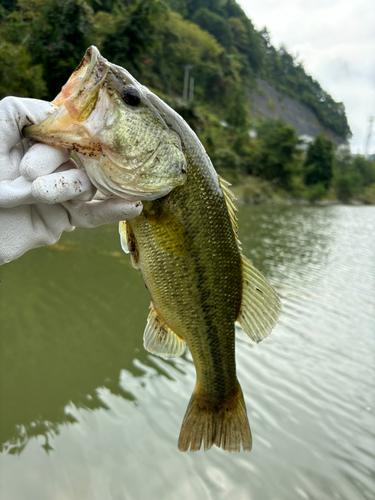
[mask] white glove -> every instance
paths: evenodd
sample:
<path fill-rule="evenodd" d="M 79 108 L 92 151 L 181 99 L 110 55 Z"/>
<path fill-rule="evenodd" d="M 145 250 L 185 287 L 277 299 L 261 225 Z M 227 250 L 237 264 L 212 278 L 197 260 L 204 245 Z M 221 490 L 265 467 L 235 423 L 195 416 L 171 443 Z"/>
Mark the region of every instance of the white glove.
<path fill-rule="evenodd" d="M 90 202 L 96 191 L 84 171 L 78 170 L 68 151 L 37 143 L 30 147 L 28 139 L 22 139 L 22 131 L 25 126 L 41 122 L 57 108 L 50 103 L 38 100 L 10 97 L 0 100 L 0 265 L 16 259 L 30 249 L 55 243 L 60 237 L 63 231 L 72 231 L 76 226 L 90 228 L 117 221 L 131 219 L 138 216 L 142 210 L 141 202 L 132 203 L 117 199 Z"/>

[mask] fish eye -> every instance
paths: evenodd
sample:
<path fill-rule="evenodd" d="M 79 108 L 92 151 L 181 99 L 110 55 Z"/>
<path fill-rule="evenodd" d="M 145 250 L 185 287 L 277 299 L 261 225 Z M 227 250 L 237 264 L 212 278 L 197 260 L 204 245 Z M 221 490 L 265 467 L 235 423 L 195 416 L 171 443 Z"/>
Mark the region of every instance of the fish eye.
<path fill-rule="evenodd" d="M 136 106 L 141 102 L 139 93 L 136 89 L 132 88 L 130 88 L 123 91 L 122 90 L 121 96 L 124 102 L 129 105 L 132 106 Z"/>

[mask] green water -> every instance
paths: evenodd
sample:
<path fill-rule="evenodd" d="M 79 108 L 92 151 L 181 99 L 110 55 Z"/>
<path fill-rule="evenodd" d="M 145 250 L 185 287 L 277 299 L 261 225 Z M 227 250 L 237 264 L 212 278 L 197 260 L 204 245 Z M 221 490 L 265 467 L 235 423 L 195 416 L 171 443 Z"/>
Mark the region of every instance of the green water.
<path fill-rule="evenodd" d="M 62 500 L 199 499 L 274 500 L 315 499 L 372 500 L 375 496 L 375 403 L 374 398 L 375 376 L 375 207 L 256 207 L 252 206 L 239 209 L 240 236 L 245 253 L 276 287 L 284 306 L 281 320 L 269 338 L 256 346 L 238 329 L 236 343 L 238 377 L 243 388 L 254 440 L 252 453 L 229 454 L 215 448 L 207 452 L 181 454 L 176 447 L 179 430 L 196 377 L 190 355 L 167 361 L 152 356 L 143 350 L 142 339 L 150 299 L 141 278 L 121 251 L 116 225 L 65 234 L 57 246 L 32 251 L 13 263 L 0 267 L 0 447 L 0 500 Z"/>

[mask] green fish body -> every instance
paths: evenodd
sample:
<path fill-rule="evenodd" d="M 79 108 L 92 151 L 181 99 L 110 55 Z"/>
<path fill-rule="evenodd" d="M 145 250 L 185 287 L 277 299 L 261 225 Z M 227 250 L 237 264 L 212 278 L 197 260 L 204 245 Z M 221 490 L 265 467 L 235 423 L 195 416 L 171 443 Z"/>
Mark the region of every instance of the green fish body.
<path fill-rule="evenodd" d="M 196 451 L 203 445 L 206 451 L 214 444 L 228 451 L 250 450 L 252 443 L 243 395 L 236 376 L 235 353 L 235 321 L 239 322 L 251 339 L 258 342 L 267 336 L 275 325 L 281 310 L 279 298 L 267 281 L 241 253 L 233 197 L 226 182 L 217 175 L 200 141 L 184 120 L 165 103 L 137 81 L 126 70 L 106 61 L 95 47 L 90 47 L 79 65 L 54 101 L 57 108 L 45 121 L 25 129 L 24 136 L 50 145 L 72 149 L 95 186 L 104 194 L 131 200 L 142 200 L 144 208 L 140 216 L 130 221 L 119 223 L 123 248 L 130 253 L 134 267 L 139 269 L 151 296 L 151 309 L 144 334 L 144 345 L 151 353 L 167 358 L 180 355 L 188 345 L 197 371 L 197 382 L 182 425 L 178 449 Z"/>
<path fill-rule="evenodd" d="M 186 343 L 192 355 L 197 373 L 197 382 L 182 427 L 179 440 L 179 449 L 195 451 L 200 449 L 202 442 L 206 451 L 214 444 L 228 451 L 240 451 L 241 444 L 245 451 L 250 451 L 252 444 L 251 434 L 242 393 L 236 374 L 235 353 L 235 321 L 247 315 L 243 294 L 247 292 L 249 276 L 244 276 L 252 269 L 259 298 L 258 311 L 262 315 L 262 308 L 269 311 L 268 318 L 273 327 L 279 312 L 279 302 L 272 289 L 265 280 L 241 255 L 230 194 L 226 182 L 219 178 L 197 138 L 189 129 L 188 140 L 183 141 L 183 149 L 187 163 L 187 182 L 182 186 L 176 188 L 164 198 L 144 204 L 144 209 L 141 215 L 121 226 L 135 267 L 139 269 L 152 299 L 150 313 L 144 339 L 145 348 L 155 354 L 165 357 L 171 357 L 182 353 Z M 265 327 L 260 323 L 261 336 L 267 335 L 269 326 Z M 245 330 L 249 332 L 249 327 L 243 322 Z M 269 306 L 263 296 L 269 297 Z"/>

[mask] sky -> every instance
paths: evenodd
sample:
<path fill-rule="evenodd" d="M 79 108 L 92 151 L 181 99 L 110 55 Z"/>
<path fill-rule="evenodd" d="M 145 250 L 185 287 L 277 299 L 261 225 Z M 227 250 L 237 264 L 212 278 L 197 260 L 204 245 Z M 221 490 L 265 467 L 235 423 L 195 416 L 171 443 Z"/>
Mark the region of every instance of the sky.
<path fill-rule="evenodd" d="M 314 0 L 310 2 L 303 0 L 237 0 L 258 30 L 266 26 L 271 36 L 271 41 L 277 49 L 282 43 L 293 56 L 298 56 L 298 60 L 302 62 L 306 71 L 332 96 L 335 101 L 344 103 L 348 120 L 353 136 L 350 142 L 352 153 L 364 153 L 369 127 L 369 117 L 375 113 L 375 0 Z M 368 153 L 375 154 L 375 123 Z"/>

